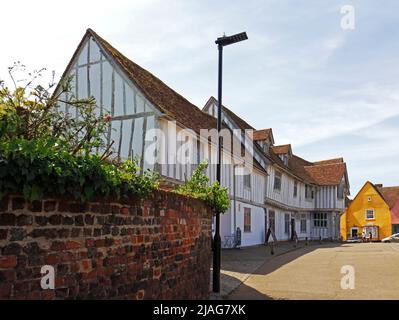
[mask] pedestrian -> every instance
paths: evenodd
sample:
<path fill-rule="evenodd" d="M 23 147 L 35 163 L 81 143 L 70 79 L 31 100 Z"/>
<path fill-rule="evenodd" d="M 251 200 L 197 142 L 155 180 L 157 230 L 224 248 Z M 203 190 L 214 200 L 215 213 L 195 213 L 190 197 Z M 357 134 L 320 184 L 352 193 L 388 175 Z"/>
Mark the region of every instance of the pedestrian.
<path fill-rule="evenodd" d="M 369 232 L 369 242 L 372 242 L 372 234 L 373 233 Z"/>
<path fill-rule="evenodd" d="M 362 239 L 362 242 L 365 242 L 366 240 L 366 234 L 364 230 L 362 233 L 362 237 L 361 235 Z"/>

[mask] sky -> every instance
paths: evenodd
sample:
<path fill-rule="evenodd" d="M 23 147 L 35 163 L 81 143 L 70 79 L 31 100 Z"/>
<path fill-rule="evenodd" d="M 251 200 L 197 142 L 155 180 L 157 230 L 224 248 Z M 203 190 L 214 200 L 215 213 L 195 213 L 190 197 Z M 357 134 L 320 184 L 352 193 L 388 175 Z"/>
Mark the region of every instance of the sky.
<path fill-rule="evenodd" d="M 261 0 L 231 1 L 157 0 L 70 1 L 65 2 L 38 0 L 34 1 L 8 1 L 2 3 L 0 14 L 1 39 L 0 46 L 0 78 L 9 82 L 8 67 L 18 60 L 31 69 L 47 68 L 55 71 L 56 77 L 60 77 L 87 28 L 91 28 L 131 59 L 154 74 L 197 106 L 202 107 L 210 96 L 217 96 L 217 48 L 214 42 L 217 37 L 246 31 L 249 37 L 247 41 L 226 47 L 224 51 L 223 103 L 257 129 L 273 128 L 276 144 L 292 143 L 293 153 L 310 161 L 339 157 L 343 157 L 347 163 L 352 197 L 367 180 L 388 186 L 399 185 L 399 44 L 397 37 L 399 14 L 399 1 L 387 0 L 382 3 L 372 0 L 323 0 Z M 342 22 L 351 17 L 351 28 L 343 28 Z M 349 5 L 354 18 L 341 8 Z"/>

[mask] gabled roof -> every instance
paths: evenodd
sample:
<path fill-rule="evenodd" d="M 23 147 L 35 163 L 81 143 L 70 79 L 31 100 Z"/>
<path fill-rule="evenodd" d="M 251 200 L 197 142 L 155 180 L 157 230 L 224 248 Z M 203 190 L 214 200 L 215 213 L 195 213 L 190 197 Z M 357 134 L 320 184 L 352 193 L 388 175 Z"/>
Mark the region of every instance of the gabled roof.
<path fill-rule="evenodd" d="M 374 190 L 381 198 L 381 199 L 385 201 L 386 204 L 386 201 L 383 195 L 379 189 L 378 187 L 369 181 L 366 181 L 364 185 L 362 187 L 358 192 L 354 198 L 349 202 L 348 208 L 353 204 L 357 197 L 361 194 L 363 189 L 368 185 L 370 185 Z"/>
<path fill-rule="evenodd" d="M 380 187 L 376 185 L 375 184 L 376 189 L 381 193 L 385 201 L 390 208 L 391 210 L 399 200 L 399 186 L 385 187 Z"/>
<path fill-rule="evenodd" d="M 278 155 L 285 154 L 292 154 L 292 151 L 291 144 L 287 144 L 285 145 L 273 146 L 271 147 L 274 153 Z"/>
<path fill-rule="evenodd" d="M 192 129 L 199 134 L 200 129 L 209 129 L 216 128 L 216 119 L 209 115 L 203 112 L 197 107 L 167 85 L 157 77 L 129 59 L 91 29 L 87 29 L 85 34 L 63 76 L 64 77 L 71 64 L 88 37 L 92 36 L 99 46 L 102 51 L 114 61 L 131 81 L 138 87 L 148 100 L 164 114 L 172 118 L 185 127 Z"/>
<path fill-rule="evenodd" d="M 325 186 L 332 185 L 339 185 L 343 177 L 346 172 L 346 163 L 330 163 L 328 164 L 318 164 L 310 166 L 305 166 L 306 171 L 313 181 L 319 185 Z"/>
<path fill-rule="evenodd" d="M 317 165 L 334 164 L 338 163 L 342 163 L 344 162 L 343 158 L 335 158 L 333 159 L 323 160 L 319 161 L 315 161 L 314 164 Z"/>
<path fill-rule="evenodd" d="M 228 115 L 235 123 L 239 128 L 243 130 L 248 129 L 256 130 L 253 127 L 240 117 L 228 108 L 223 105 L 222 106 L 222 111 Z M 203 109 L 204 110 L 209 107 L 210 104 L 213 103 L 217 105 L 217 100 L 215 97 L 211 96 L 206 103 Z"/>
<path fill-rule="evenodd" d="M 256 130 L 254 131 L 253 136 L 253 140 L 256 141 L 266 140 L 266 139 L 270 138 L 271 141 L 274 145 L 274 139 L 273 135 L 272 130 L 271 128 L 266 128 L 268 129 Z"/>

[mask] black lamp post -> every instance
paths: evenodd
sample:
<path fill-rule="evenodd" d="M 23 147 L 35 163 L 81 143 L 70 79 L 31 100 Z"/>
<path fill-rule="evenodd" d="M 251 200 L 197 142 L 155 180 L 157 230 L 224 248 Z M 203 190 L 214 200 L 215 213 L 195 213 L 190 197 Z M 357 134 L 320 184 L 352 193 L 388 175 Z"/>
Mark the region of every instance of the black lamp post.
<path fill-rule="evenodd" d="M 219 183 L 221 182 L 221 138 L 220 134 L 222 119 L 221 121 L 222 113 L 222 69 L 223 47 L 232 44 L 249 39 L 248 38 L 246 32 L 235 34 L 236 35 L 219 37 L 215 42 L 218 46 L 219 57 L 218 68 L 218 109 L 217 120 L 218 142 L 217 164 L 216 173 L 216 178 Z M 213 292 L 220 293 L 220 280 L 221 258 L 221 248 L 220 225 L 220 212 L 216 212 L 216 220 L 215 227 L 213 259 Z"/>

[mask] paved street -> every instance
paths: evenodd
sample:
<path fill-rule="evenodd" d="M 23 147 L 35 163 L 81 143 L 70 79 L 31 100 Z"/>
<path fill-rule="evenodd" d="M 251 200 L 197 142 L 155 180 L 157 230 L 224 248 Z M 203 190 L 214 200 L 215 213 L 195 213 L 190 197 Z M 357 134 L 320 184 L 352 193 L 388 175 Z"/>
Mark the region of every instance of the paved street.
<path fill-rule="evenodd" d="M 336 244 L 331 243 L 318 246 L 308 246 L 281 255 L 268 260 L 250 275 L 244 282 L 228 295 L 227 299 L 399 299 L 399 244 L 370 243 Z M 355 271 L 355 289 L 341 290 L 341 279 L 344 275 L 340 271 L 343 265 L 353 266 Z"/>
<path fill-rule="evenodd" d="M 265 263 L 272 259 L 276 258 L 278 256 L 305 246 L 305 242 L 303 241 L 294 246 L 293 242 L 281 242 L 276 246 L 274 248 L 274 255 L 271 254 L 271 247 L 262 245 L 249 247 L 245 247 L 240 249 L 230 249 L 222 250 L 221 269 L 221 290 L 220 295 L 211 294 L 211 299 L 217 299 L 224 298 L 227 296 L 243 282 L 254 272 Z M 211 275 L 210 291 L 212 288 L 212 273 Z M 315 242 L 310 242 L 308 246 L 313 246 Z"/>

